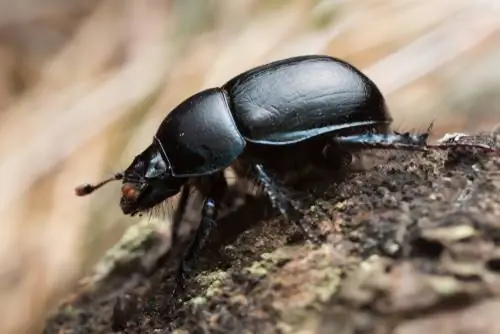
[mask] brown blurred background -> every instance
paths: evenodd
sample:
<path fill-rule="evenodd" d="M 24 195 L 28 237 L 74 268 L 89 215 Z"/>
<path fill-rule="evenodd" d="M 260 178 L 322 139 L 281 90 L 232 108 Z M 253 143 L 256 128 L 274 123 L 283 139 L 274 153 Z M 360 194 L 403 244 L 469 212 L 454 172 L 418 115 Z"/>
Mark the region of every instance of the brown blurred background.
<path fill-rule="evenodd" d="M 206 87 L 220 84 L 245 69 L 273 60 L 301 54 L 323 53 L 346 59 L 367 73 L 386 95 L 397 126 L 406 129 L 424 129 L 434 119 L 436 136 L 444 132 L 490 130 L 500 118 L 500 8 L 497 1 L 447 0 L 443 1 L 417 0 L 189 0 L 23 0 L 15 1 L 0 0 L 0 223 L 0 333 L 41 332 L 44 317 L 61 299 L 73 291 L 84 276 L 89 274 L 103 254 L 120 239 L 128 227 L 140 220 L 122 216 L 118 206 L 118 184 L 110 186 L 88 198 L 75 198 L 72 188 L 79 183 L 98 180 L 128 165 L 131 159 L 150 142 L 155 129 L 171 108 L 188 96 Z"/>

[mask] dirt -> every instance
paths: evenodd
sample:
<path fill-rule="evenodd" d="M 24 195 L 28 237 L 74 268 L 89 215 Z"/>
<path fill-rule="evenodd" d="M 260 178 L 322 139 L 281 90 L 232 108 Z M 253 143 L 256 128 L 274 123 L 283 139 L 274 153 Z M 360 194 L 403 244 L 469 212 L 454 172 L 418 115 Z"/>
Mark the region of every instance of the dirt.
<path fill-rule="evenodd" d="M 411 153 L 394 151 L 370 153 L 383 161 L 362 172 L 350 174 L 341 181 L 313 187 L 315 202 L 308 211 L 325 240 L 322 246 L 314 246 L 305 241 L 297 229 L 271 211 L 261 217 L 263 204 L 260 200 L 224 218 L 203 254 L 184 291 L 175 298 L 171 297 L 173 264 L 151 265 L 164 250 L 162 234 L 153 231 L 130 248 L 109 274 L 62 305 L 47 321 L 45 333 L 324 333 L 350 334 L 359 333 L 395 334 L 432 333 L 500 333 L 500 327 L 500 230 L 500 159 L 499 155 L 467 150 L 450 152 L 436 151 Z"/>

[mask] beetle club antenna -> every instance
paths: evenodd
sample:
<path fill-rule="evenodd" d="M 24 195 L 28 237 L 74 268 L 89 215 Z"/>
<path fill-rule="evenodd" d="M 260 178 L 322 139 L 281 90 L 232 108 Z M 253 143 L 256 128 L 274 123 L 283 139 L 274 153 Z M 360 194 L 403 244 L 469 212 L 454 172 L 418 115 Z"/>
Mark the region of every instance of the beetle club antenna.
<path fill-rule="evenodd" d="M 96 190 L 100 188 L 106 184 L 112 181 L 122 180 L 124 176 L 124 172 L 118 172 L 111 177 L 100 182 L 96 184 L 88 184 L 90 183 L 83 184 L 75 188 L 75 192 L 77 196 L 85 196 L 90 194 Z"/>

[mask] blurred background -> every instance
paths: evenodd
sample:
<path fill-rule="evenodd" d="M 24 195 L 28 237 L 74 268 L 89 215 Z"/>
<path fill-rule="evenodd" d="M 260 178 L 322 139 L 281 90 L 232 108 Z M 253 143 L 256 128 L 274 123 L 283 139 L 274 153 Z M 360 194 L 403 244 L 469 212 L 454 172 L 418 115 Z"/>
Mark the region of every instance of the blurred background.
<path fill-rule="evenodd" d="M 0 1 L 0 333 L 41 332 L 45 315 L 80 285 L 83 278 L 94 270 L 97 262 L 140 218 L 129 218 L 122 215 L 118 205 L 119 184 L 110 185 L 88 198 L 76 198 L 73 191 L 75 184 L 99 180 L 127 166 L 133 157 L 149 144 L 157 127 L 166 114 L 183 99 L 204 88 L 221 84 L 241 71 L 273 60 L 301 54 L 326 54 L 350 61 L 374 80 L 386 96 L 397 127 L 405 130 L 424 129 L 434 120 L 436 137 L 446 132 L 490 130 L 500 119 L 500 1 L 460 0 L 242 0 L 37 0 Z"/>

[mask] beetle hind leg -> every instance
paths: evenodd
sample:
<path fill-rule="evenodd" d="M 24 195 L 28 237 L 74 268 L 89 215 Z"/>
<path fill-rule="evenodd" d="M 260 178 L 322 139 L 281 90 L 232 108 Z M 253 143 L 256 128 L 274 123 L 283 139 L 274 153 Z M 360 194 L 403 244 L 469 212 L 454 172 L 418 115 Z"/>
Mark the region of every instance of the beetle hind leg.
<path fill-rule="evenodd" d="M 310 217 L 301 213 L 298 207 L 271 178 L 265 171 L 263 166 L 255 163 L 254 168 L 257 180 L 263 188 L 263 190 L 270 200 L 273 206 L 278 209 L 285 218 L 291 220 L 298 226 L 311 242 L 317 244 L 321 244 L 321 241 L 318 236 L 311 227 L 313 223 Z"/>
<path fill-rule="evenodd" d="M 353 148 L 360 149 L 401 149 L 422 151 L 426 150 L 428 134 L 426 133 L 419 134 L 401 133 L 393 132 L 395 133 L 370 133 L 355 135 L 336 137 L 334 137 L 332 141 L 338 146 L 351 149 Z"/>
<path fill-rule="evenodd" d="M 480 149 L 487 151 L 492 151 L 493 147 L 482 143 L 468 142 L 456 140 L 456 138 L 449 139 L 436 144 L 428 144 L 429 131 L 421 133 L 412 133 L 408 132 L 402 133 L 397 132 L 387 133 L 370 133 L 355 135 L 336 137 L 332 139 L 335 144 L 346 148 L 367 149 L 394 149 L 418 151 L 426 151 L 430 149 L 445 150 L 449 149 L 466 148 Z"/>

